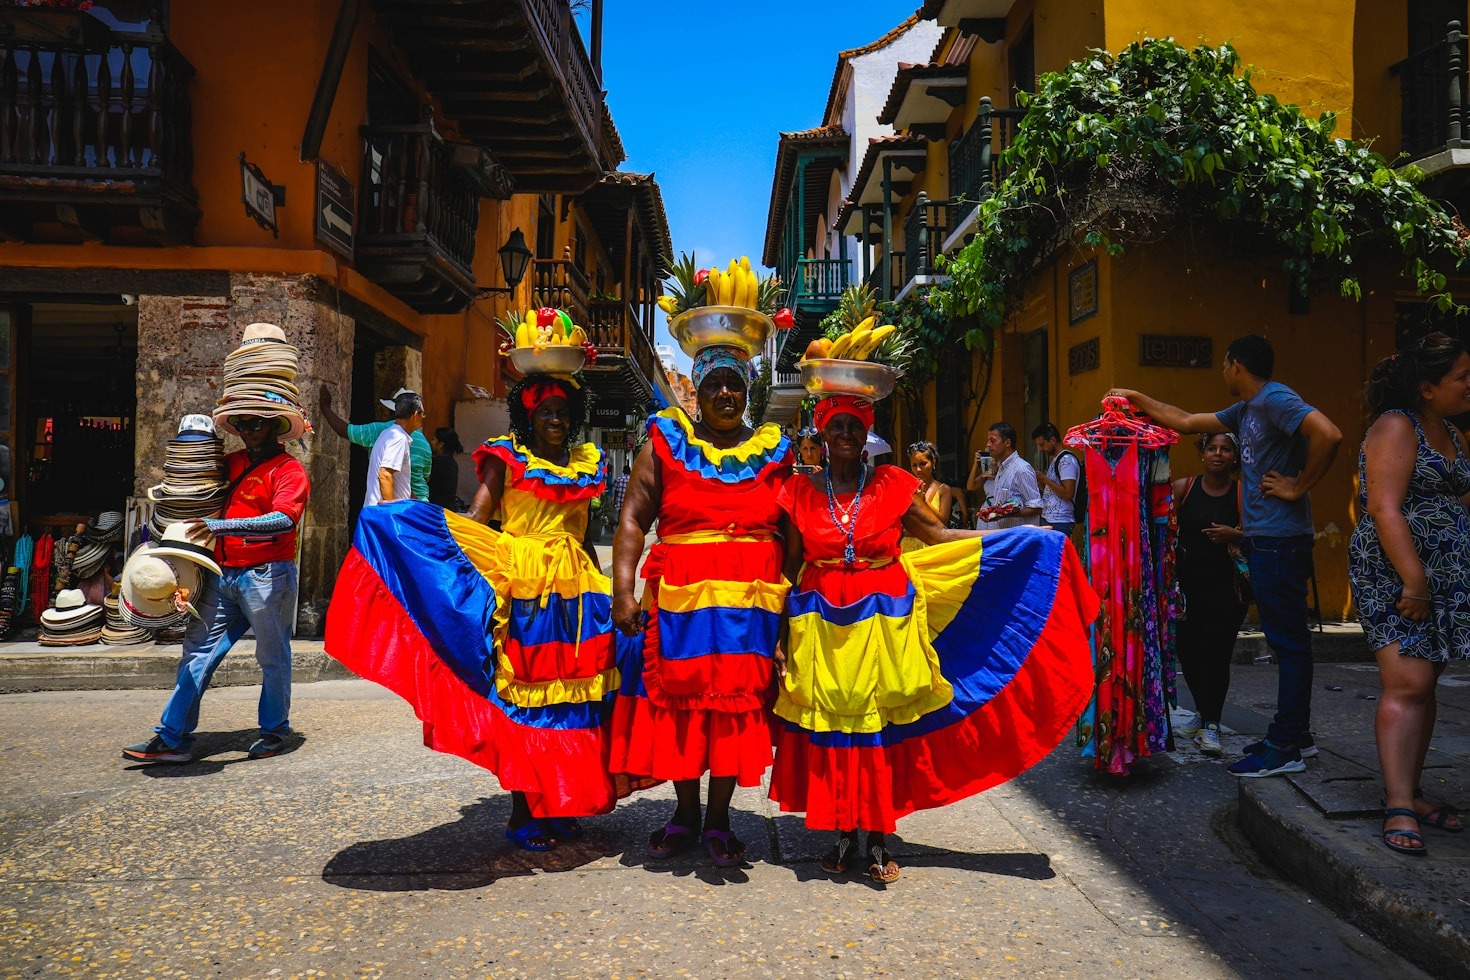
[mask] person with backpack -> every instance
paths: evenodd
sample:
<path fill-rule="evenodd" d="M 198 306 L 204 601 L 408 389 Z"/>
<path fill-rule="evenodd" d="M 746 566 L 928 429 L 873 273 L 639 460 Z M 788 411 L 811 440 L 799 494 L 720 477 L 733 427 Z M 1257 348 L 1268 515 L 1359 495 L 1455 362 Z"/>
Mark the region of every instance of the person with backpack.
<path fill-rule="evenodd" d="M 1071 537 L 1075 525 L 1085 520 L 1087 499 L 1083 469 L 1076 455 L 1062 446 L 1060 432 L 1053 423 L 1047 422 L 1036 427 L 1032 433 L 1032 438 L 1042 458 L 1042 467 L 1037 471 L 1042 490 L 1042 526 L 1051 528 Z"/>

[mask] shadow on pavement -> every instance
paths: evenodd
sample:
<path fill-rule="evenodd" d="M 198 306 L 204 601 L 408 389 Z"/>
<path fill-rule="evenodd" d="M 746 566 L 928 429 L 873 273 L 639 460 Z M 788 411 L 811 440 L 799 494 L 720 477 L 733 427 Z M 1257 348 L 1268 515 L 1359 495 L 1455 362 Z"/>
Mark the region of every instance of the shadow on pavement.
<path fill-rule="evenodd" d="M 190 778 L 220 773 L 228 766 L 241 763 L 264 764 L 297 751 L 306 742 L 306 737 L 298 732 L 289 737 L 284 748 L 274 756 L 258 760 L 251 760 L 246 755 L 251 745 L 260 735 L 256 727 L 228 732 L 203 733 L 197 736 L 193 760 L 187 763 L 144 763 L 130 760 L 125 770 L 138 771 L 150 778 Z M 214 758 L 228 754 L 230 758 Z"/>
<path fill-rule="evenodd" d="M 461 819 L 403 838 L 359 842 L 344 849 L 331 858 L 321 873 L 322 881 L 344 888 L 377 891 L 467 890 L 487 886 L 501 878 L 572 870 L 623 851 L 619 835 L 598 825 L 600 817 L 582 819 L 587 834 L 580 840 L 563 843 L 550 852 L 522 851 L 505 838 L 504 833 L 510 810 L 509 796 L 498 796 L 461 807 Z"/>

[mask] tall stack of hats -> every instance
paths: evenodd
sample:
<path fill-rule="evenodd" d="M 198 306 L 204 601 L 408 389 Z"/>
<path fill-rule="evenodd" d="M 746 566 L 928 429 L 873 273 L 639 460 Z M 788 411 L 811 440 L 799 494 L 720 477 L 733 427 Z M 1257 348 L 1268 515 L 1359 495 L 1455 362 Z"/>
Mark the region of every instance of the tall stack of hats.
<path fill-rule="evenodd" d="M 300 404 L 300 393 L 294 382 L 297 375 L 299 349 L 288 344 L 282 327 L 266 323 L 254 323 L 245 328 L 240 347 L 226 356 L 224 368 L 224 392 L 212 416 L 219 428 L 231 434 L 240 435 L 232 420 L 250 416 L 277 420 L 280 441 L 296 439 L 309 430 Z"/>
<path fill-rule="evenodd" d="M 16 567 L 8 567 L 0 581 L 0 640 L 10 634 L 19 606 L 20 593 L 19 586 L 20 569 Z"/>
<path fill-rule="evenodd" d="M 101 606 L 88 604 L 82 591 L 78 589 L 66 589 L 58 594 L 54 607 L 43 612 L 40 617 L 41 628 L 38 643 L 47 646 L 76 646 L 94 644 L 100 639 L 103 623 L 104 611 Z"/>
<path fill-rule="evenodd" d="M 192 414 L 182 417 L 176 436 L 168 441 L 165 447 L 164 482 L 148 489 L 147 494 L 155 506 L 149 524 L 154 537 L 160 537 L 168 525 L 214 516 L 223 508 L 225 492 L 228 488 L 223 461 L 223 441 L 218 437 L 213 420 L 208 415 Z"/>
<path fill-rule="evenodd" d="M 153 639 L 153 634 L 150 630 L 131 625 L 123 618 L 119 593 L 121 582 L 115 583 L 112 592 L 104 600 L 105 622 L 99 637 L 104 644 L 121 646 L 145 643 Z"/>
<path fill-rule="evenodd" d="M 184 627 L 204 584 L 204 569 L 219 575 L 222 571 L 214 559 L 212 542 L 201 543 L 190 540 L 182 523 L 169 526 L 158 541 L 145 542 L 130 556 L 122 572 L 119 599 L 121 619 L 128 625 L 152 631 L 179 631 Z"/>
<path fill-rule="evenodd" d="M 93 577 L 102 569 L 122 538 L 124 518 L 122 512 L 106 511 L 89 521 L 85 529 L 81 532 L 76 554 L 72 561 L 72 582 L 81 582 Z"/>

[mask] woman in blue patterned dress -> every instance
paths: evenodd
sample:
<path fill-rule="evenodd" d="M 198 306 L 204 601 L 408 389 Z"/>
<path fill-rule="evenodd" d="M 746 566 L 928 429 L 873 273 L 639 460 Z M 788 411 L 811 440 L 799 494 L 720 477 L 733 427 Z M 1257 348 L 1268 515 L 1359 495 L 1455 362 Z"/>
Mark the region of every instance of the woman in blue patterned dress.
<path fill-rule="evenodd" d="M 1376 733 L 1385 789 L 1382 841 L 1395 852 L 1425 854 L 1422 826 L 1460 833 L 1464 826 L 1452 807 L 1426 799 L 1418 786 L 1437 713 L 1435 686 L 1449 660 L 1470 658 L 1470 480 L 1470 463 L 1459 435 L 1445 417 L 1470 411 L 1470 355 L 1458 340 L 1435 332 L 1376 365 L 1367 387 L 1367 403 L 1373 418 L 1360 454 L 1360 519 L 1349 545 L 1350 584 L 1365 633 L 1378 662 L 1383 691 L 1377 710 Z"/>

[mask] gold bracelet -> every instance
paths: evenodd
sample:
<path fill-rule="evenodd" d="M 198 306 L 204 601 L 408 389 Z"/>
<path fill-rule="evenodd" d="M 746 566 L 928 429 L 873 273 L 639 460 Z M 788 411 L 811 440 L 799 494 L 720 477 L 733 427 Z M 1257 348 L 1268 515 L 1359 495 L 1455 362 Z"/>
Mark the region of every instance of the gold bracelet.
<path fill-rule="evenodd" d="M 1428 602 L 1433 600 L 1431 596 L 1418 596 L 1401 593 L 1401 598 Z"/>

